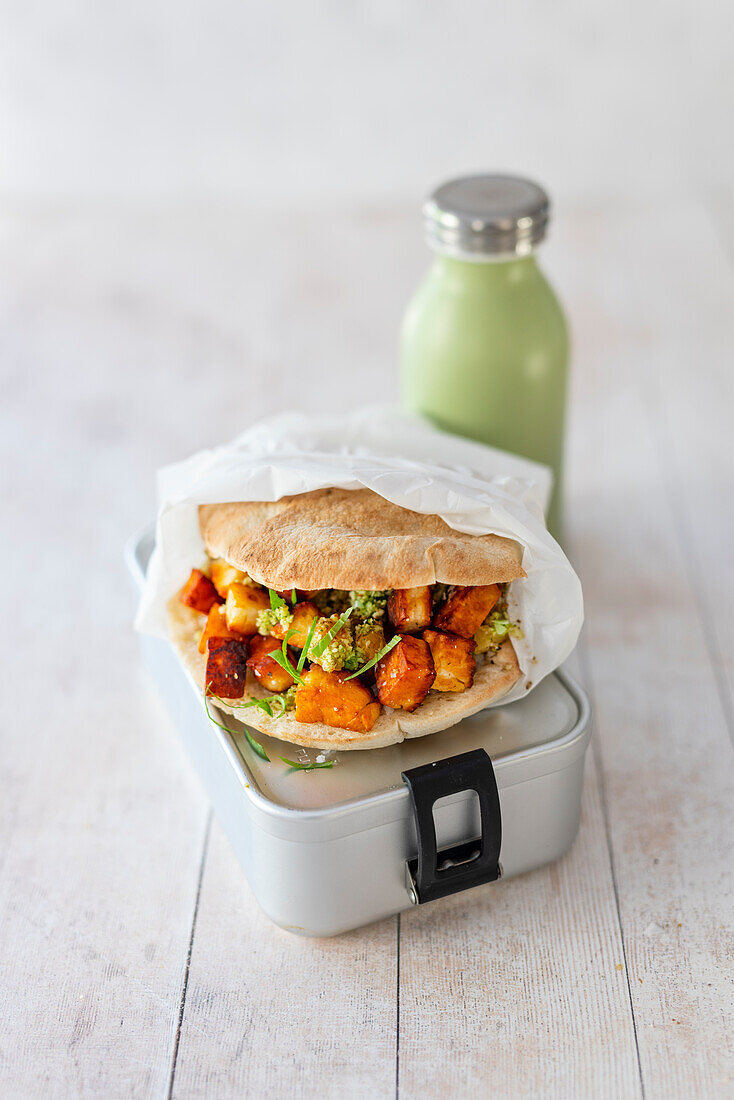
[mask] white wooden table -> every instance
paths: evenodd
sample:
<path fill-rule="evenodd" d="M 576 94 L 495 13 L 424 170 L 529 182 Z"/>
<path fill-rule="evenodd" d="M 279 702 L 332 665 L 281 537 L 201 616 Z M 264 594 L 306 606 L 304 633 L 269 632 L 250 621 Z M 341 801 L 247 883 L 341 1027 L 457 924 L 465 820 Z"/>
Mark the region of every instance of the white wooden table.
<path fill-rule="evenodd" d="M 426 261 L 417 212 L 392 208 L 271 214 L 232 209 L 187 214 L 7 210 L 0 223 L 0 301 L 5 603 L 0 885 L 0 1093 L 4 1097 L 635 1097 L 734 1096 L 732 885 L 733 850 L 734 528 L 734 211 L 683 198 L 668 207 L 561 211 L 545 260 L 568 305 L 576 335 L 568 487 L 569 550 L 586 586 L 587 626 L 577 661 L 596 710 L 578 841 L 561 863 L 522 878 L 462 895 L 331 941 L 300 940 L 270 925 L 259 910 L 186 761 L 181 757 L 166 712 L 140 667 L 130 626 L 134 603 L 122 565 L 122 543 L 153 511 L 155 467 L 226 438 L 262 414 L 293 406 L 338 408 L 396 394 L 396 331 L 402 308 Z"/>

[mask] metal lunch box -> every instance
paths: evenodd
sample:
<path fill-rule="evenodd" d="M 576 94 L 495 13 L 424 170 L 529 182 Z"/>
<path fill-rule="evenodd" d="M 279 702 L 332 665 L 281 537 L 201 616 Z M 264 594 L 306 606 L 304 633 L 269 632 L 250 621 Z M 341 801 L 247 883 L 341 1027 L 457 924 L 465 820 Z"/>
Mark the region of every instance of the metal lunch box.
<path fill-rule="evenodd" d="M 306 936 L 331 936 L 480 884 L 521 874 L 557 859 L 570 847 L 578 830 L 584 758 L 590 737 L 590 706 L 584 691 L 561 670 L 547 677 L 525 699 L 481 712 L 448 730 L 387 748 L 338 753 L 333 768 L 296 772 L 278 759 L 314 760 L 317 753 L 256 733 L 271 761 L 262 760 L 247 741 L 244 724 L 215 710 L 226 731 L 208 720 L 199 692 L 167 640 L 141 635 L 142 653 L 171 711 L 176 728 L 262 909 L 278 926 Z M 154 540 L 148 531 L 130 542 L 125 557 L 136 587 L 141 589 Z"/>

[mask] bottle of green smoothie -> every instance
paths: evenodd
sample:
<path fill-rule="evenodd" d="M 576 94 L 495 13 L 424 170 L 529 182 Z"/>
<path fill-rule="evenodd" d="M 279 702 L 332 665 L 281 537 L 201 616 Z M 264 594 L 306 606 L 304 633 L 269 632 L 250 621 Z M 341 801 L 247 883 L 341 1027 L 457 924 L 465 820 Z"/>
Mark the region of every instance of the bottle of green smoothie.
<path fill-rule="evenodd" d="M 439 187 L 423 205 L 427 239 L 437 257 L 409 305 L 402 329 L 401 362 L 403 403 L 447 430 L 543 462 L 554 469 L 554 490 L 548 517 L 549 529 L 560 536 L 563 440 L 568 353 L 567 327 L 559 302 L 536 262 L 534 249 L 545 236 L 549 213 L 549 198 L 539 186 L 525 179 L 500 175 L 481 175 L 452 180 Z"/>

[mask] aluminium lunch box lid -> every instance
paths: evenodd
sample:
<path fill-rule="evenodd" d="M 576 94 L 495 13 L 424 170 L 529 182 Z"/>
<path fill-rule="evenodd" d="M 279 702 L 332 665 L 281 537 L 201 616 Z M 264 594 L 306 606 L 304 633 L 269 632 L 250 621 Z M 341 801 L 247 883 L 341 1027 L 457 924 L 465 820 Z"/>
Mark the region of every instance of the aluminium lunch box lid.
<path fill-rule="evenodd" d="M 492 707 L 446 730 L 379 749 L 357 750 L 326 754 L 335 759 L 334 767 L 306 772 L 293 770 L 279 760 L 280 755 L 295 760 L 317 759 L 317 750 L 308 750 L 255 731 L 254 736 L 264 747 L 271 761 L 262 760 L 248 743 L 244 724 L 228 714 L 212 710 L 228 729 L 224 730 L 210 722 L 205 713 L 200 692 L 167 641 L 149 639 L 169 652 L 166 663 L 175 679 L 162 690 L 191 690 L 191 719 L 196 725 L 196 737 L 205 739 L 212 753 L 223 751 L 238 776 L 241 790 L 255 816 L 267 818 L 268 831 L 302 840 L 323 840 L 410 816 L 409 793 L 401 773 L 482 747 L 492 760 L 499 791 L 567 767 L 585 753 L 590 735 L 590 706 L 584 691 L 562 670 L 548 676 L 527 696 L 510 704 Z M 155 539 L 149 529 L 128 543 L 126 560 L 136 586 L 141 589 Z M 470 797 L 468 790 L 454 796 L 458 800 Z"/>
<path fill-rule="evenodd" d="M 401 774 L 419 766 L 484 747 L 492 760 L 500 790 L 568 765 L 575 756 L 574 748 L 583 753 L 586 746 L 584 705 L 574 686 L 563 674 L 549 676 L 523 700 L 486 710 L 446 730 L 379 749 L 353 750 L 332 754 L 336 762 L 331 770 L 294 772 L 278 760 L 279 754 L 293 760 L 315 758 L 316 750 L 305 750 L 255 731 L 255 736 L 272 760 L 261 760 L 248 744 L 243 723 L 224 715 L 234 743 L 259 792 L 271 803 L 294 810 L 306 811 L 325 810 L 405 789 Z"/>

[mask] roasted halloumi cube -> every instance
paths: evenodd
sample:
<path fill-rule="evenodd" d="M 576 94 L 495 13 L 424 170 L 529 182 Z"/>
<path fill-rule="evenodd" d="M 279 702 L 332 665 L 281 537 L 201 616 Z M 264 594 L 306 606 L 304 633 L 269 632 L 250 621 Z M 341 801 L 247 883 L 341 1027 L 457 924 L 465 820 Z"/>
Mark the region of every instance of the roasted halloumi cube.
<path fill-rule="evenodd" d="M 303 683 L 297 687 L 295 695 L 295 719 L 301 723 L 318 722 L 359 733 L 371 731 L 380 713 L 381 707 L 370 691 L 356 680 L 348 680 L 346 672 L 325 672 L 319 665 L 314 665 L 303 676 Z"/>
<path fill-rule="evenodd" d="M 231 584 L 236 583 L 246 583 L 249 579 L 246 574 L 242 571 L 229 564 L 225 559 L 220 558 L 212 561 L 210 568 L 212 581 L 215 587 L 222 598 L 226 599 Z"/>
<path fill-rule="evenodd" d="M 395 630 L 401 633 L 418 633 L 430 624 L 432 613 L 432 605 L 431 590 L 429 586 L 402 589 L 396 589 L 392 591 L 388 599 L 387 609 L 389 619 Z"/>
<path fill-rule="evenodd" d="M 227 625 L 224 605 L 216 604 L 210 610 L 198 644 L 199 651 L 203 653 L 207 652 L 207 645 L 209 637 L 218 637 L 242 640 L 242 635 L 230 630 Z"/>
<path fill-rule="evenodd" d="M 433 690 L 448 692 L 461 692 L 471 687 L 475 671 L 474 640 L 429 629 L 423 632 L 422 637 L 429 645 L 434 663 L 436 675 L 432 686 Z"/>
<path fill-rule="evenodd" d="M 203 614 L 207 614 L 214 605 L 222 602 L 221 598 L 217 592 L 211 580 L 200 569 L 192 569 L 189 578 L 179 594 L 180 601 L 187 606 Z"/>
<path fill-rule="evenodd" d="M 272 636 L 282 640 L 288 632 L 292 632 L 289 638 L 289 644 L 301 650 L 305 646 L 312 622 L 319 617 L 319 612 L 316 606 L 308 601 L 304 601 L 295 605 L 292 611 L 292 618 L 287 625 L 276 623 L 272 629 Z"/>
<path fill-rule="evenodd" d="M 258 682 L 272 692 L 282 692 L 288 689 L 294 682 L 293 677 L 277 662 L 269 655 L 275 651 L 281 652 L 282 644 L 278 639 L 271 636 L 264 636 L 256 635 L 249 641 L 247 667 L 251 669 Z"/>
<path fill-rule="evenodd" d="M 259 612 L 270 607 L 270 600 L 266 590 L 249 586 L 239 583 L 232 583 L 229 588 L 225 605 L 227 624 L 230 629 L 246 635 L 257 634 L 257 617 Z"/>
<path fill-rule="evenodd" d="M 397 709 L 413 711 L 423 702 L 435 679 L 435 669 L 430 647 L 425 640 L 408 635 L 401 635 L 401 641 L 377 663 L 375 672 L 378 698 L 382 704 Z"/>
<path fill-rule="evenodd" d="M 357 623 L 354 629 L 354 640 L 356 655 L 360 666 L 365 664 L 372 660 L 385 645 L 385 637 L 382 625 L 377 620 L 369 620 L 363 623 Z"/>
<path fill-rule="evenodd" d="M 433 626 L 438 630 L 459 635 L 466 638 L 472 638 L 484 620 L 500 598 L 500 589 L 497 584 L 456 588 L 441 607 L 434 618 Z"/>
<path fill-rule="evenodd" d="M 215 637 L 210 637 L 208 641 L 208 654 L 206 672 L 206 687 L 209 694 L 226 699 L 242 698 L 246 685 L 246 675 L 247 645 L 245 641 Z"/>

